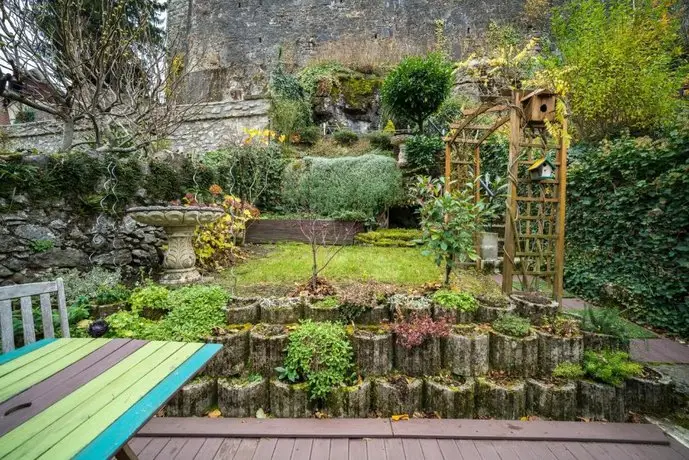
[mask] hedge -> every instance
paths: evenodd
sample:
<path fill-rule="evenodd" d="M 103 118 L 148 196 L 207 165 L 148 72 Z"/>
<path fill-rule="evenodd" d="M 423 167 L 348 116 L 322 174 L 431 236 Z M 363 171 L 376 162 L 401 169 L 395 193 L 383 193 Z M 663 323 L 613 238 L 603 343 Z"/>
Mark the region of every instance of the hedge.
<path fill-rule="evenodd" d="M 615 141 L 601 143 L 598 147 L 579 152 L 578 159 L 569 167 L 565 283 L 567 289 L 585 297 L 615 304 L 626 310 L 630 317 L 684 336 L 689 336 L 689 191 L 689 132 L 676 132 L 663 139 L 654 141 L 648 138 L 623 137 Z"/>

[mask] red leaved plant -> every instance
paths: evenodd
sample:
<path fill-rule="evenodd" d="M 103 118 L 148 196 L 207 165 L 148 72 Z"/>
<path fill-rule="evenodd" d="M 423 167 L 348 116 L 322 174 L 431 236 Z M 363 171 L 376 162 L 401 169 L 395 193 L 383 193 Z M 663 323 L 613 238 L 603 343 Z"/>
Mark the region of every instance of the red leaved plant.
<path fill-rule="evenodd" d="M 444 317 L 434 321 L 430 316 L 413 314 L 403 321 L 394 323 L 392 328 L 396 335 L 397 343 L 403 347 L 409 349 L 423 344 L 429 337 L 445 337 L 449 334 L 451 326 Z"/>

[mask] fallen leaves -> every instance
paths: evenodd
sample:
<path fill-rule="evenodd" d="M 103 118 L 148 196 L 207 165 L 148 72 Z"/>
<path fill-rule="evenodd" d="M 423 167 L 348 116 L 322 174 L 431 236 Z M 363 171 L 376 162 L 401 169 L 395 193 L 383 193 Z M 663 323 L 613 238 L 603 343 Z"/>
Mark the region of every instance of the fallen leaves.
<path fill-rule="evenodd" d="M 209 418 L 221 418 L 222 416 L 222 414 L 220 410 L 219 409 L 215 409 L 215 410 L 209 412 L 208 415 Z"/>
<path fill-rule="evenodd" d="M 400 421 L 408 421 L 409 419 L 409 415 L 407 414 L 401 414 L 397 415 L 392 415 L 391 417 L 391 421 L 395 422 Z"/>

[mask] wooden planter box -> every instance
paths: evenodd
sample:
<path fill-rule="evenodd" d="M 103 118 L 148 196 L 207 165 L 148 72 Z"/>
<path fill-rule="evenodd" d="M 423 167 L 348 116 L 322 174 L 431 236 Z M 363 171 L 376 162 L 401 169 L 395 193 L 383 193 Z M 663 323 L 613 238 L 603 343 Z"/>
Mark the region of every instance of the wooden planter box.
<path fill-rule="evenodd" d="M 264 244 L 288 241 L 310 243 L 305 233 L 309 234 L 315 224 L 318 234 L 324 231 L 326 244 L 353 244 L 355 235 L 363 231 L 363 224 L 359 222 L 328 220 L 305 220 L 260 219 L 250 221 L 247 225 L 245 236 L 245 243 Z"/>

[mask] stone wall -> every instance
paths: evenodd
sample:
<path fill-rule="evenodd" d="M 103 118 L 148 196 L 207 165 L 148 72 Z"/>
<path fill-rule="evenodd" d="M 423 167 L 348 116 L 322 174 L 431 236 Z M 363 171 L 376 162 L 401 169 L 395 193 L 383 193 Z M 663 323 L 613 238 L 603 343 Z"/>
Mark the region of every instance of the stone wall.
<path fill-rule="evenodd" d="M 182 107 L 186 112 L 185 121 L 170 138 L 174 151 L 188 153 L 203 152 L 216 149 L 225 145 L 238 143 L 245 137 L 244 128 L 266 128 L 269 123 L 267 115 L 270 103 L 264 99 L 230 101 L 204 104 L 193 107 Z M 13 125 L 1 127 L 8 135 L 7 150 L 29 150 L 34 149 L 42 153 L 56 153 L 61 145 L 62 125 L 54 120 Z M 87 126 L 78 126 L 75 135 L 75 143 L 89 138 L 90 132 Z"/>
<path fill-rule="evenodd" d="M 168 29 L 180 53 L 186 53 L 189 69 L 192 73 L 189 80 L 191 93 L 207 101 L 238 100 L 264 93 L 271 69 L 281 52 L 283 61 L 302 66 L 323 43 L 341 40 L 355 40 L 363 50 L 367 42 L 387 40 L 416 49 L 427 49 L 435 40 L 436 20 L 444 21 L 447 40 L 454 57 L 460 57 L 472 48 L 478 36 L 491 20 L 499 22 L 514 22 L 519 20 L 524 0 L 488 0 L 478 1 L 456 0 L 382 0 L 374 2 L 363 0 L 201 0 L 171 0 L 169 4 Z"/>
<path fill-rule="evenodd" d="M 121 267 L 124 275 L 135 275 L 141 267 L 148 269 L 159 265 L 162 255 L 160 248 L 166 241 L 162 230 L 140 224 L 128 217 L 112 217 L 105 215 L 86 217 L 80 216 L 64 199 L 45 204 L 31 203 L 23 196 L 17 196 L 11 204 L 0 198 L 0 208 L 5 210 L 0 216 L 0 285 L 29 282 L 52 275 L 56 270 L 73 268 L 86 269 L 94 265 L 109 267 Z"/>

